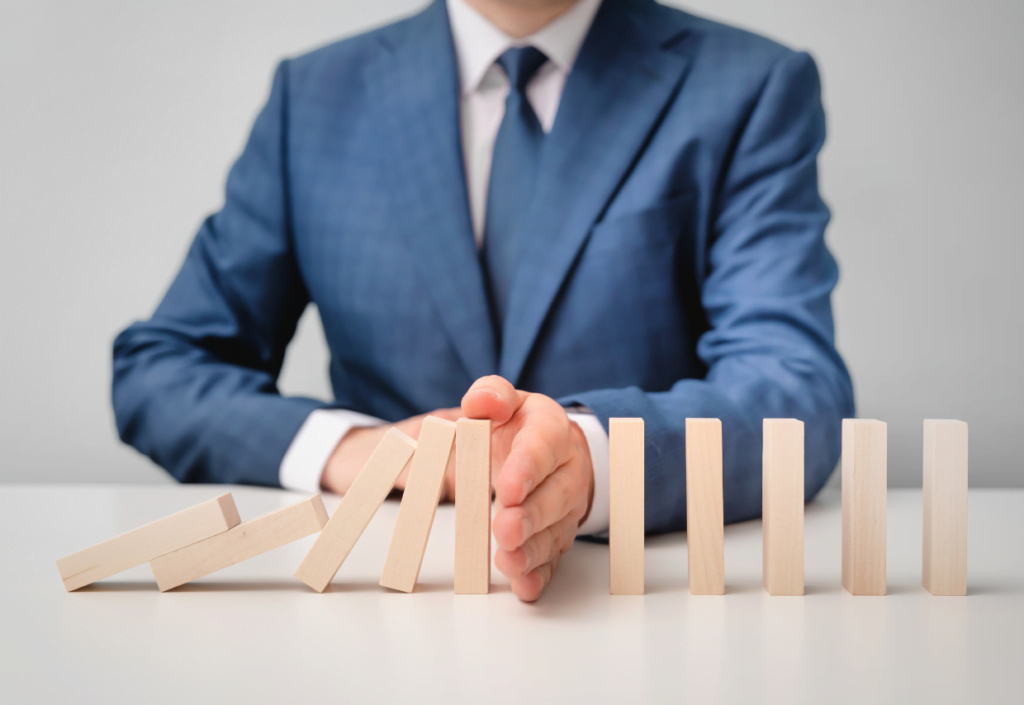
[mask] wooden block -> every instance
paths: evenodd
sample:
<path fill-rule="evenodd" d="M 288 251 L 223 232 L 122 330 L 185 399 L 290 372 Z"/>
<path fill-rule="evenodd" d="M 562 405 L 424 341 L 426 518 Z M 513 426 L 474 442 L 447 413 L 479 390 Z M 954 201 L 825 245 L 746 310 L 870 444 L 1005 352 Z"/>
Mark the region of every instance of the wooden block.
<path fill-rule="evenodd" d="M 324 592 L 372 518 L 391 490 L 416 448 L 416 442 L 393 426 L 387 432 L 356 478 L 295 573 L 296 577 L 318 592 Z"/>
<path fill-rule="evenodd" d="M 455 543 L 455 562 L 454 593 L 459 594 L 484 594 L 489 593 L 491 553 L 491 524 L 490 420 L 462 419 L 457 420 L 456 441 Z"/>
<path fill-rule="evenodd" d="M 227 531 L 186 547 L 151 560 L 150 565 L 161 593 L 185 583 L 231 566 L 320 531 L 329 519 L 320 494 L 238 525 Z"/>
<path fill-rule="evenodd" d="M 609 423 L 609 447 L 610 455 L 609 478 L 610 496 L 609 537 L 610 573 L 610 593 L 614 595 L 643 595 L 645 591 L 644 559 L 645 541 L 645 445 L 644 422 L 643 418 L 610 418 Z"/>
<path fill-rule="evenodd" d="M 887 424 L 876 420 L 856 419 L 844 419 L 842 427 L 842 584 L 852 595 L 886 595 L 886 529 L 887 453 Z"/>
<path fill-rule="evenodd" d="M 770 595 L 804 595 L 804 422 L 793 419 L 763 419 L 763 586 Z"/>
<path fill-rule="evenodd" d="M 968 489 L 968 425 L 962 421 L 950 420 L 924 420 L 923 479 L 924 505 L 923 585 L 932 595 L 951 596 L 963 596 L 967 594 L 967 523 Z"/>
<path fill-rule="evenodd" d="M 380 581 L 382 586 L 408 593 L 412 591 L 416 583 L 442 489 L 444 477 L 455 438 L 456 423 L 429 415 L 423 422 L 420 432 L 386 560 Z"/>
<path fill-rule="evenodd" d="M 220 496 L 123 534 L 58 560 L 57 565 L 67 591 L 72 591 L 163 555 L 226 531 L 240 523 L 240 519 L 231 494 L 226 493 Z"/>
<path fill-rule="evenodd" d="M 696 419 L 686 418 L 686 474 L 688 567 L 690 593 L 694 595 L 723 595 L 725 591 L 724 576 L 724 518 L 721 420 L 717 419 Z"/>

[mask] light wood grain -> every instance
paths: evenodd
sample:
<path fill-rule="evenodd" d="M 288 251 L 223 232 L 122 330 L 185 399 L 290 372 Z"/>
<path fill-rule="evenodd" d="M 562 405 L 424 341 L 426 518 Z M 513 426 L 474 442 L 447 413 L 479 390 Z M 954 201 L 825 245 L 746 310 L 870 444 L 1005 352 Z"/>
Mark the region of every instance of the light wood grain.
<path fill-rule="evenodd" d="M 443 486 L 443 481 L 455 438 L 456 423 L 432 416 L 424 419 L 417 442 L 417 448 L 413 458 L 382 575 L 380 585 L 407 593 L 412 592 L 417 581 L 426 547 Z"/>
<path fill-rule="evenodd" d="M 763 504 L 763 585 L 768 594 L 796 596 L 804 595 L 804 422 L 793 419 L 763 419 L 763 471 L 762 482 Z"/>
<path fill-rule="evenodd" d="M 386 498 L 398 477 L 415 451 L 416 442 L 393 426 L 387 432 L 356 478 L 295 573 L 296 577 L 318 592 L 323 592 L 331 582 L 377 510 Z"/>
<path fill-rule="evenodd" d="M 722 445 L 722 428 L 720 419 L 708 419 L 686 418 L 685 422 L 686 436 L 687 545 L 688 549 L 688 568 L 690 593 L 694 595 L 723 595 L 725 591 L 724 570 L 724 523 Z"/>
<path fill-rule="evenodd" d="M 643 595 L 645 591 L 644 556 L 645 544 L 645 443 L 644 422 L 643 418 L 610 418 L 609 423 L 609 447 L 610 457 L 609 476 L 610 502 L 609 529 L 610 593 L 614 595 Z"/>
<path fill-rule="evenodd" d="M 58 560 L 57 565 L 66 588 L 69 592 L 225 531 L 239 524 L 240 519 L 230 492 L 148 524 Z"/>
<path fill-rule="evenodd" d="M 312 497 L 238 525 L 227 531 L 151 560 L 150 566 L 161 592 L 169 590 L 191 581 L 257 556 L 320 531 L 329 519 L 320 494 Z"/>
<path fill-rule="evenodd" d="M 923 472 L 924 522 L 923 540 L 923 585 L 931 594 L 939 596 L 963 596 L 967 593 L 968 440 L 968 424 L 955 420 L 924 420 Z"/>
<path fill-rule="evenodd" d="M 491 425 L 490 420 L 462 419 L 457 420 L 456 439 L 455 547 L 454 592 L 458 594 L 485 594 L 489 592 L 491 555 L 491 480 L 490 453 Z"/>
<path fill-rule="evenodd" d="M 876 420 L 857 419 L 844 419 L 842 425 L 842 586 L 853 595 L 886 595 L 887 424 Z"/>

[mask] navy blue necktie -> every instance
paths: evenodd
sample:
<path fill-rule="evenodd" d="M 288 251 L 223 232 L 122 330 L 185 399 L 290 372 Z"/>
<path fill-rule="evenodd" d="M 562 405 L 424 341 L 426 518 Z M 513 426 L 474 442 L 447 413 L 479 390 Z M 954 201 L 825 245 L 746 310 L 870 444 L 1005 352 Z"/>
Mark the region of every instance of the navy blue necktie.
<path fill-rule="evenodd" d="M 528 46 L 506 50 L 497 60 L 508 78 L 510 85 L 504 116 L 495 140 L 486 203 L 483 251 L 491 298 L 498 330 L 503 326 L 514 273 L 519 260 L 524 235 L 521 231 L 522 220 L 529 207 L 532 198 L 544 132 L 525 94 L 525 86 L 548 58 L 538 49 Z"/>

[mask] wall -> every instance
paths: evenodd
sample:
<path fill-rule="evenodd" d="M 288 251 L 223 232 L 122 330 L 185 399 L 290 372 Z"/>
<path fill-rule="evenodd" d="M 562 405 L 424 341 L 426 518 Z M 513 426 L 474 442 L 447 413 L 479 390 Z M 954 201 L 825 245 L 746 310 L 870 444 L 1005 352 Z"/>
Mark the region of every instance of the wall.
<path fill-rule="evenodd" d="M 151 312 L 175 272 L 201 219 L 219 207 L 226 170 L 240 150 L 278 59 L 415 11 L 421 0 L 270 2 L 149 2 L 5 0 L 0 8 L 0 390 L 0 481 L 165 482 L 164 473 L 116 439 L 109 399 L 111 340 L 123 326 Z M 1024 163 L 1024 2 L 775 2 L 698 0 L 687 6 L 812 51 L 822 72 L 831 134 L 822 159 L 822 187 L 836 216 L 828 237 L 844 273 L 835 301 L 840 347 L 853 370 L 861 415 L 889 421 L 891 485 L 920 484 L 921 419 L 959 417 L 971 423 L 971 481 L 974 486 L 1024 486 L 1024 435 L 1018 431 L 1023 331 L 1017 282 L 1023 254 Z M 281 387 L 287 392 L 329 396 L 322 334 L 314 310 L 305 315 L 288 357 Z"/>

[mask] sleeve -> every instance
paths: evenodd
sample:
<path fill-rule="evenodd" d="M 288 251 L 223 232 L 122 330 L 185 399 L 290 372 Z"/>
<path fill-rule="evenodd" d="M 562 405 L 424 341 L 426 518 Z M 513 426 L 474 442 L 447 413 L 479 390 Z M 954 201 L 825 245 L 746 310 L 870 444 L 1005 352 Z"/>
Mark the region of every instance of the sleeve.
<path fill-rule="evenodd" d="M 577 532 L 579 536 L 603 534 L 608 531 L 610 515 L 610 486 L 609 481 L 610 455 L 608 434 L 596 416 L 589 412 L 568 410 L 568 418 L 579 426 L 586 440 L 591 458 L 594 484 L 594 488 L 590 511 L 585 520 L 579 527 Z"/>
<path fill-rule="evenodd" d="M 279 473 L 279 483 L 284 489 L 313 493 L 321 492 L 321 479 L 327 463 L 338 444 L 352 429 L 376 426 L 386 423 L 381 419 L 346 409 L 317 409 L 308 416 L 290 444 L 281 462 Z"/>
<path fill-rule="evenodd" d="M 288 62 L 283 62 L 276 71 L 268 103 L 257 118 L 245 149 L 229 173 L 223 209 L 203 222 L 173 283 L 150 320 L 129 326 L 114 341 L 112 401 L 120 438 L 155 461 L 180 481 L 277 485 L 282 457 L 310 412 L 327 404 L 311 399 L 282 397 L 276 386 L 286 348 L 309 298 L 295 261 L 291 239 L 287 166 Z"/>
<path fill-rule="evenodd" d="M 717 194 L 719 203 L 704 251 L 701 287 L 702 304 L 710 326 L 698 342 L 697 353 L 708 368 L 704 379 L 681 379 L 667 391 L 649 394 L 637 388 L 595 390 L 560 400 L 564 405 L 579 404 L 592 410 L 607 430 L 608 417 L 642 417 L 645 421 L 645 524 L 648 532 L 678 531 L 686 525 L 685 464 L 685 420 L 688 416 L 721 418 L 723 429 L 724 516 L 728 523 L 755 517 L 761 512 L 761 439 L 763 418 L 797 418 L 805 422 L 805 490 L 808 500 L 823 486 L 840 456 L 841 419 L 855 413 L 850 376 L 835 347 L 830 297 L 839 276 L 837 267 L 823 240 L 830 213 L 818 194 L 816 158 L 826 137 L 819 79 L 813 60 L 806 54 L 788 53 L 773 67 L 741 133 Z"/>

